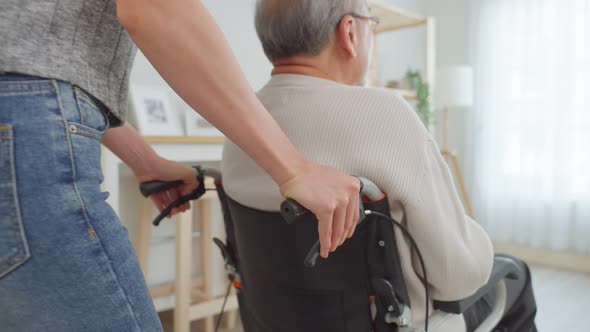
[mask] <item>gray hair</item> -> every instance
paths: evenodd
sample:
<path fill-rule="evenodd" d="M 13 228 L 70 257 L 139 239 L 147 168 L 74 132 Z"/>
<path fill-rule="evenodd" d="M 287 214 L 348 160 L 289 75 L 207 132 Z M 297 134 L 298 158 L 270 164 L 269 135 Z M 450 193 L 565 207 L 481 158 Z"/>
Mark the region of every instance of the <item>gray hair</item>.
<path fill-rule="evenodd" d="M 310 55 L 317 55 L 327 46 L 332 37 L 336 27 L 343 15 L 361 10 L 364 0 L 257 0 L 255 22 L 256 30 L 266 55 L 271 61 L 301 54 Z"/>

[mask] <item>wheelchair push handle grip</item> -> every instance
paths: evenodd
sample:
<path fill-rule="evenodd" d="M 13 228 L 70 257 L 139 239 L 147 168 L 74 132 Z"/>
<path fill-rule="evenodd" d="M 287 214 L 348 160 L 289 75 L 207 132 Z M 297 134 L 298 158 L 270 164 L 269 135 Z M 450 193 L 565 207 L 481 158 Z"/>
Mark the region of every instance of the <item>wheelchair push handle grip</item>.
<path fill-rule="evenodd" d="M 160 214 L 152 223 L 157 227 L 161 221 L 172 212 L 174 208 L 199 198 L 205 194 L 206 190 L 204 182 L 204 175 L 208 176 L 212 178 L 217 182 L 221 182 L 221 176 L 220 171 L 204 169 L 198 165 L 194 167 L 195 172 L 195 176 L 199 184 L 193 191 L 177 199 L 164 209 Z M 174 181 L 157 181 L 145 182 L 140 184 L 140 191 L 146 198 L 154 194 L 167 190 L 181 186 L 185 181 L 180 180 Z"/>
<path fill-rule="evenodd" d="M 288 197 L 281 205 L 280 212 L 282 216 L 288 224 L 291 224 L 298 220 L 308 216 L 311 212 L 296 201 Z M 383 194 L 379 188 L 371 181 L 365 178 L 359 177 L 360 185 L 359 203 L 360 221 L 364 218 L 364 208 L 362 202 L 362 197 L 367 197 L 371 201 L 376 201 L 382 198 Z"/>
<path fill-rule="evenodd" d="M 291 224 L 303 217 L 310 214 L 311 212 L 296 201 L 292 199 L 288 198 L 281 204 L 280 210 L 281 214 L 287 223 Z"/>
<path fill-rule="evenodd" d="M 140 191 L 143 196 L 147 198 L 152 195 L 164 191 L 181 186 L 184 182 L 181 180 L 177 180 L 173 181 L 156 181 L 144 182 L 140 184 Z M 216 181 L 221 181 L 221 173 L 217 170 L 213 169 L 203 168 L 200 166 L 194 166 L 193 168 L 195 171 L 195 177 L 201 182 L 203 181 L 203 177 L 205 176 L 213 178 Z M 203 183 L 198 184 L 203 186 Z"/>
<path fill-rule="evenodd" d="M 167 182 L 161 181 L 157 181 L 145 182 L 140 184 L 140 191 L 144 197 L 148 197 L 154 194 L 174 188 L 179 186 L 183 184 L 183 180 L 179 180 L 175 181 Z"/>

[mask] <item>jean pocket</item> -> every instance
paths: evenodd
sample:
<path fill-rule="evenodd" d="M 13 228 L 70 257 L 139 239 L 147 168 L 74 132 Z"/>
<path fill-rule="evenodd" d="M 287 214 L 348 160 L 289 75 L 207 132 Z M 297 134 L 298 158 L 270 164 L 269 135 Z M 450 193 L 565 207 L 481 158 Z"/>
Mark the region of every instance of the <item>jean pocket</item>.
<path fill-rule="evenodd" d="M 13 141 L 13 133 L 11 125 L 4 125 L 0 124 L 0 279 L 30 258 L 30 252 L 21 217 L 17 193 L 15 169 Z"/>
<path fill-rule="evenodd" d="M 80 116 L 79 123 L 70 122 L 70 132 L 81 135 L 95 138 L 100 140 L 110 125 L 109 124 L 108 117 L 94 99 L 78 87 L 74 87 L 74 92 L 78 109 Z"/>

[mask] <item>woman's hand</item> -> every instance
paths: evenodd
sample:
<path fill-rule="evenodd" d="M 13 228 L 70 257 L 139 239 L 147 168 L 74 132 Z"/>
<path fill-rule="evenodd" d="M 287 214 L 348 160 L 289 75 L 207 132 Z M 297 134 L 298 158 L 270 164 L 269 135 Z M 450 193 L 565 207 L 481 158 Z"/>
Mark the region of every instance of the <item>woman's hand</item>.
<path fill-rule="evenodd" d="M 325 258 L 339 246 L 343 244 L 346 239 L 351 237 L 354 233 L 359 216 L 359 202 L 360 182 L 358 178 L 344 174 L 333 168 L 311 163 L 309 163 L 298 172 L 295 177 L 280 186 L 281 193 L 287 198 L 292 198 L 316 215 L 319 222 L 318 227 L 321 246 L 320 255 Z"/>
<path fill-rule="evenodd" d="M 174 181 L 181 180 L 185 183 L 181 186 L 156 194 L 149 196 L 160 212 L 181 196 L 188 194 L 198 186 L 195 172 L 192 168 L 160 157 L 155 152 L 144 140 L 130 124 L 126 123 L 123 126 L 116 128 L 109 129 L 105 134 L 102 140 L 103 144 L 123 161 L 127 165 L 131 168 L 139 182 L 158 181 Z M 171 216 L 177 213 L 186 211 L 190 206 L 189 202 L 171 211 Z"/>
<path fill-rule="evenodd" d="M 180 197 L 185 195 L 196 189 L 199 184 L 197 180 L 195 170 L 185 165 L 162 158 L 158 158 L 152 164 L 150 168 L 141 171 L 135 175 L 139 182 L 160 181 L 174 181 L 181 180 L 185 183 L 180 186 L 154 194 L 149 197 L 159 210 L 162 211 Z M 190 208 L 190 204 L 188 202 L 178 207 L 173 209 L 168 218 L 178 213 L 184 212 Z"/>

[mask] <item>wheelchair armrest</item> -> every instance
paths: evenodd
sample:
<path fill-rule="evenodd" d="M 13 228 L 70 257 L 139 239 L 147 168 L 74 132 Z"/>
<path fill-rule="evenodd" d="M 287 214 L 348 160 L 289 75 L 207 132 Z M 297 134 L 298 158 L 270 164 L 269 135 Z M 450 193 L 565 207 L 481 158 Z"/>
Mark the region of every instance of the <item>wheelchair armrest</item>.
<path fill-rule="evenodd" d="M 510 257 L 506 257 L 498 254 L 494 259 L 494 263 L 490 277 L 487 283 L 474 294 L 472 296 L 456 301 L 433 301 L 433 305 L 434 309 L 449 313 L 457 314 L 461 314 L 465 311 L 486 294 L 492 291 L 496 287 L 497 283 L 505 279 L 512 279 L 514 280 L 518 278 L 519 267 Z"/>

